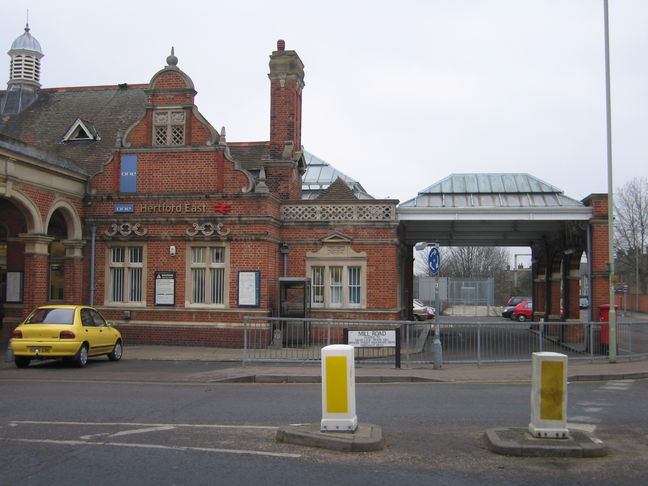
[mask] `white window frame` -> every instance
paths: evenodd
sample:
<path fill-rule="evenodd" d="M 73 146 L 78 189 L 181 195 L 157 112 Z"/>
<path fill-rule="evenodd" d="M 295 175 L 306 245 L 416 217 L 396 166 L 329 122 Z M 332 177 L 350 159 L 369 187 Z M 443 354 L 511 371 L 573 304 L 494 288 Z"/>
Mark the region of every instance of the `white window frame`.
<path fill-rule="evenodd" d="M 365 252 L 355 252 L 349 247 L 332 246 L 326 247 L 316 253 L 308 253 L 306 260 L 306 276 L 311 279 L 311 308 L 318 309 L 367 309 L 367 260 Z"/>
<path fill-rule="evenodd" d="M 185 300 L 185 307 L 196 308 L 229 308 L 230 273 L 229 256 L 229 245 L 219 244 L 196 243 L 188 246 L 187 250 Z M 218 295 L 223 297 L 221 302 L 213 302 L 215 278 L 220 280 L 222 287 Z M 195 284 L 195 277 L 201 269 L 203 274 L 201 288 L 197 288 Z M 223 252 L 221 261 L 213 261 L 214 249 L 219 249 Z M 202 261 L 194 262 L 194 256 L 199 248 L 204 253 Z M 199 295 L 202 301 L 196 301 Z M 217 274 L 220 274 L 220 279 L 218 279 Z M 210 273 L 214 278 L 210 278 Z"/>
<path fill-rule="evenodd" d="M 105 305 L 113 305 L 146 306 L 146 273 L 147 252 L 146 245 L 137 243 L 132 243 L 128 244 L 117 244 L 106 246 L 106 274 Z M 124 253 L 123 261 L 115 261 L 114 258 L 116 249 L 121 249 Z M 133 261 L 132 258 L 135 254 L 131 253 L 134 249 L 138 249 L 141 253 L 141 261 Z M 121 273 L 119 285 L 122 289 L 116 289 L 115 284 L 115 276 Z M 134 299 L 134 288 L 136 285 L 139 289 L 139 299 Z M 116 293 L 121 293 L 121 300 L 115 300 Z"/>

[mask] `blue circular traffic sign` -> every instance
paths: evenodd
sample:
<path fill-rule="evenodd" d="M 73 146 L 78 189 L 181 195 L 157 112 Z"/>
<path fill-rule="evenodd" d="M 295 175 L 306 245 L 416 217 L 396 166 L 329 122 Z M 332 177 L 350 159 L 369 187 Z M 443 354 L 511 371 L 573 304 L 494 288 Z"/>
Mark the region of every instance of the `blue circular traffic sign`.
<path fill-rule="evenodd" d="M 438 247 L 431 247 L 428 257 L 428 268 L 431 274 L 435 275 L 439 273 L 440 261 L 441 260 L 440 253 Z"/>

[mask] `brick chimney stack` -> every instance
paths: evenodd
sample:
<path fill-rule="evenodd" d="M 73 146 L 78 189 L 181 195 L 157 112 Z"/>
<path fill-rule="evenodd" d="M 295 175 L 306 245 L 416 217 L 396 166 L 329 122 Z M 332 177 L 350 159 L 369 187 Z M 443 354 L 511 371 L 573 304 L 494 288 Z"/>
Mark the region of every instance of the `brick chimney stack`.
<path fill-rule="evenodd" d="M 270 71 L 269 76 L 271 83 L 270 144 L 270 158 L 277 160 L 291 159 L 295 151 L 301 151 L 302 90 L 304 86 L 304 65 L 295 51 L 291 50 L 285 50 L 285 40 L 277 40 L 277 50 L 272 53 L 269 64 Z"/>

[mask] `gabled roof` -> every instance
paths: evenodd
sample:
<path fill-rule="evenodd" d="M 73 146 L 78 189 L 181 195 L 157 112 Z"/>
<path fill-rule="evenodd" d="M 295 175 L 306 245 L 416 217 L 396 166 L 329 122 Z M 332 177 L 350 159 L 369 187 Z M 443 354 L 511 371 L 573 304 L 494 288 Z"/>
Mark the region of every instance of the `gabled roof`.
<path fill-rule="evenodd" d="M 120 140 L 127 128 L 144 115 L 146 104 L 146 97 L 144 90 L 148 85 L 123 85 L 114 86 L 58 88 L 40 90 L 37 98 L 29 107 L 18 114 L 0 117 L 0 133 L 27 143 L 41 151 L 48 153 L 54 158 L 73 160 L 91 176 L 101 172 L 105 163 L 111 159 L 114 149 L 121 145 Z M 83 120 L 92 125 L 101 135 L 100 139 L 89 143 L 62 143 L 63 138 L 78 119 Z M 4 97 L 5 91 L 0 91 L 0 97 Z"/>
<path fill-rule="evenodd" d="M 322 201 L 335 202 L 358 201 L 358 198 L 347 184 L 343 180 L 340 176 L 328 187 L 315 198 L 318 202 Z"/>
<path fill-rule="evenodd" d="M 63 137 L 61 142 L 82 141 L 92 141 L 101 140 L 97 128 L 89 121 L 78 118 Z"/>

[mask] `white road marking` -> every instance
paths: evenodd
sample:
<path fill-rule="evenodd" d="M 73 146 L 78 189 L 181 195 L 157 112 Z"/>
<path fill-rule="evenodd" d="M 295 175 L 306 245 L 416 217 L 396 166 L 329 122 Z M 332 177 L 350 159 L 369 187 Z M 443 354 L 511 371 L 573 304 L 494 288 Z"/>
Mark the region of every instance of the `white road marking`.
<path fill-rule="evenodd" d="M 569 429 L 573 429 L 580 430 L 594 434 L 593 433 L 596 431 L 597 425 L 593 424 L 583 423 L 576 423 L 568 422 L 567 424 L 567 428 Z"/>
<path fill-rule="evenodd" d="M 626 381 L 608 381 L 605 385 L 600 387 L 601 390 L 620 391 L 624 391 L 630 389 L 634 383 L 631 379 Z"/>
<path fill-rule="evenodd" d="M 173 426 L 159 426 L 157 427 L 153 427 L 143 428 L 132 430 L 128 430 L 115 433 L 108 436 L 109 437 L 116 437 L 128 435 L 145 433 L 152 432 L 170 430 L 177 428 Z"/>
<path fill-rule="evenodd" d="M 8 425 L 13 427 L 21 424 L 32 425 L 80 425 L 103 426 L 126 426 L 149 427 L 173 427 L 202 428 L 244 429 L 255 430 L 278 430 L 277 426 L 236 425 L 218 424 L 159 424 L 123 422 L 87 422 L 65 421 L 42 421 L 17 420 L 9 422 Z"/>
<path fill-rule="evenodd" d="M 247 450 L 226 449 L 201 447 L 179 446 L 167 446 L 156 444 L 123 443 L 117 442 L 93 442 L 74 440 L 25 439 L 16 438 L 5 438 L 1 440 L 20 442 L 77 446 L 80 445 L 86 446 L 91 445 L 138 448 L 180 451 L 191 451 L 247 455 L 287 458 L 300 458 L 301 454 L 270 452 Z"/>
<path fill-rule="evenodd" d="M 599 423 L 602 421 L 599 419 L 591 416 L 583 415 L 577 415 L 568 417 L 568 422 L 578 423 L 582 425 L 585 425 L 589 423 Z"/>
<path fill-rule="evenodd" d="M 87 440 L 95 439 L 93 438 L 105 437 L 109 435 L 109 433 L 99 433 L 97 434 L 92 434 L 88 435 L 80 436 L 80 439 L 88 441 Z"/>
<path fill-rule="evenodd" d="M 86 435 L 79 437 L 83 440 L 90 440 L 94 438 L 103 437 L 116 437 L 120 436 L 136 434 L 168 430 L 172 430 L 176 428 L 175 426 L 159 426 L 157 427 L 151 427 L 143 428 L 132 430 L 123 431 L 111 434 L 109 433 L 102 433 Z"/>

